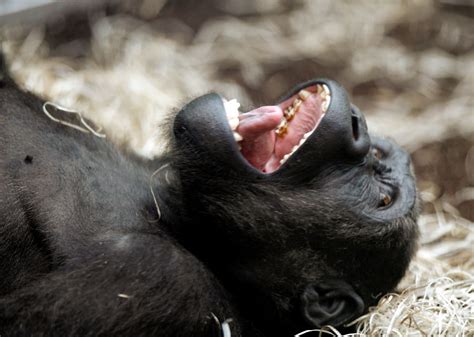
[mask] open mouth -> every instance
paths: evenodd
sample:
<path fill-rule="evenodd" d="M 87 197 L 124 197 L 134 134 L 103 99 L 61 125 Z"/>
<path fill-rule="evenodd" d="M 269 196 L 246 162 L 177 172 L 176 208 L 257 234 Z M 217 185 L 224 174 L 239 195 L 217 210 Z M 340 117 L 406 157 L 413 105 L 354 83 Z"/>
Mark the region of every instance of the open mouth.
<path fill-rule="evenodd" d="M 251 111 L 242 113 L 239 110 L 240 104 L 234 99 L 229 101 L 223 100 L 229 124 L 242 155 L 250 165 L 264 173 L 271 173 L 279 169 L 305 142 L 317 128 L 324 116 L 331 101 L 331 92 L 326 84 L 315 84 L 302 89 L 298 92 L 277 105 L 259 107 Z"/>

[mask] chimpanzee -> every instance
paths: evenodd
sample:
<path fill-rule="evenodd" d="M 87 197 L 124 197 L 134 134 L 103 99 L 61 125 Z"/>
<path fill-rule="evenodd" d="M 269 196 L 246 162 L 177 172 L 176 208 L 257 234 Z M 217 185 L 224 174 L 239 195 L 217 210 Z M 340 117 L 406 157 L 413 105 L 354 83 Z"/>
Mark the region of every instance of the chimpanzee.
<path fill-rule="evenodd" d="M 117 149 L 99 134 L 90 123 L 19 88 L 8 74 L 2 61 L 0 92 L 0 336 L 151 336 L 155 337 L 244 336 L 291 336 L 303 330 L 328 325 L 340 327 L 361 314 L 384 294 L 394 289 L 406 270 L 416 246 L 418 201 L 409 155 L 391 141 L 369 136 L 364 116 L 349 100 L 343 88 L 332 80 L 319 79 L 300 84 L 277 103 L 240 114 L 236 100 L 228 101 L 214 93 L 198 97 L 182 109 L 169 124 L 170 150 L 157 160 L 146 160 Z"/>

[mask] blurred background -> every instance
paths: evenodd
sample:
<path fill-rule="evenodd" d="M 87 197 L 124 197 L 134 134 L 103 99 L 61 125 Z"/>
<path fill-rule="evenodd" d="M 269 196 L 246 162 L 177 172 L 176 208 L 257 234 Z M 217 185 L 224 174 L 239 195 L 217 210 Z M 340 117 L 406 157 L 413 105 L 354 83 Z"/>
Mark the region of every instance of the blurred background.
<path fill-rule="evenodd" d="M 391 329 L 397 328 L 401 334 L 420 330 L 420 335 L 428 335 L 433 326 L 441 324 L 449 337 L 461 331 L 474 333 L 474 320 L 468 309 L 474 307 L 474 92 L 474 2 L 470 0 L 340 0 L 182 0 L 98 1 L 0 0 L 0 36 L 12 73 L 23 87 L 68 107 L 83 111 L 86 116 L 104 128 L 109 138 L 125 148 L 151 158 L 166 150 L 162 126 L 167 116 L 192 98 L 214 90 L 229 99 L 236 98 L 242 103 L 242 110 L 249 110 L 253 105 L 271 104 L 295 84 L 314 77 L 329 77 L 343 84 L 356 104 L 365 112 L 372 132 L 391 137 L 411 151 L 424 204 L 424 214 L 420 221 L 422 236 L 420 251 L 400 289 L 424 285 L 425 297 L 433 302 L 419 303 L 419 295 L 392 299 L 393 306 L 379 306 L 377 319 L 362 321 L 362 331 L 370 334 L 392 321 Z M 454 287 L 461 296 L 440 298 L 430 287 L 441 278 L 450 280 L 448 290 Z M 417 318 L 419 327 L 407 326 L 406 315 L 413 315 L 418 306 L 424 314 Z M 433 306 L 457 308 L 455 312 L 429 309 Z"/>

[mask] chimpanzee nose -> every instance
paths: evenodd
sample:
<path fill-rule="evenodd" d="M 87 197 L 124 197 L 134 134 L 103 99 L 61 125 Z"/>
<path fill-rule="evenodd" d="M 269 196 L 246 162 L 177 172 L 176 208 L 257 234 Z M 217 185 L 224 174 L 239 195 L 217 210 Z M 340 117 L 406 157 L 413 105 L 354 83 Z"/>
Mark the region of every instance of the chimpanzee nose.
<path fill-rule="evenodd" d="M 351 105 L 351 121 L 350 128 L 352 136 L 349 140 L 349 145 L 347 149 L 347 153 L 351 158 L 356 159 L 364 158 L 367 154 L 370 148 L 370 138 L 368 133 L 368 129 L 366 121 L 364 115 L 360 112 L 359 108 L 354 105 Z"/>

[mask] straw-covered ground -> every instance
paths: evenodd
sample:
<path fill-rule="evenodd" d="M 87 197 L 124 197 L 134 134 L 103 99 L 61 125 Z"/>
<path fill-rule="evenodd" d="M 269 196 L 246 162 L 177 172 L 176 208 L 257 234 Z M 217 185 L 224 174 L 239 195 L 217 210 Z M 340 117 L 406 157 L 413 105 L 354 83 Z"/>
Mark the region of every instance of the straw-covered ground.
<path fill-rule="evenodd" d="M 122 146 L 147 156 L 157 155 L 165 149 L 159 127 L 166 115 L 194 96 L 213 90 L 240 101 L 245 106 L 271 102 L 295 83 L 312 77 L 326 76 L 336 79 L 345 86 L 356 104 L 366 112 L 372 131 L 393 137 L 412 153 L 419 180 L 419 188 L 425 207 L 419 223 L 422 232 L 420 250 L 396 293 L 387 295 L 366 315 L 356 320 L 357 336 L 474 336 L 474 160 L 474 6 L 467 0 L 361 1 L 285 0 L 195 1 L 171 0 L 167 1 L 138 1 L 111 7 L 100 13 L 78 14 L 26 29 L 9 26 L 2 29 L 2 45 L 8 57 L 12 72 L 23 86 L 67 107 L 75 108 L 104 128 L 109 138 Z M 329 326 L 322 335 L 340 335 Z M 313 331 L 306 336 L 319 335 Z"/>

